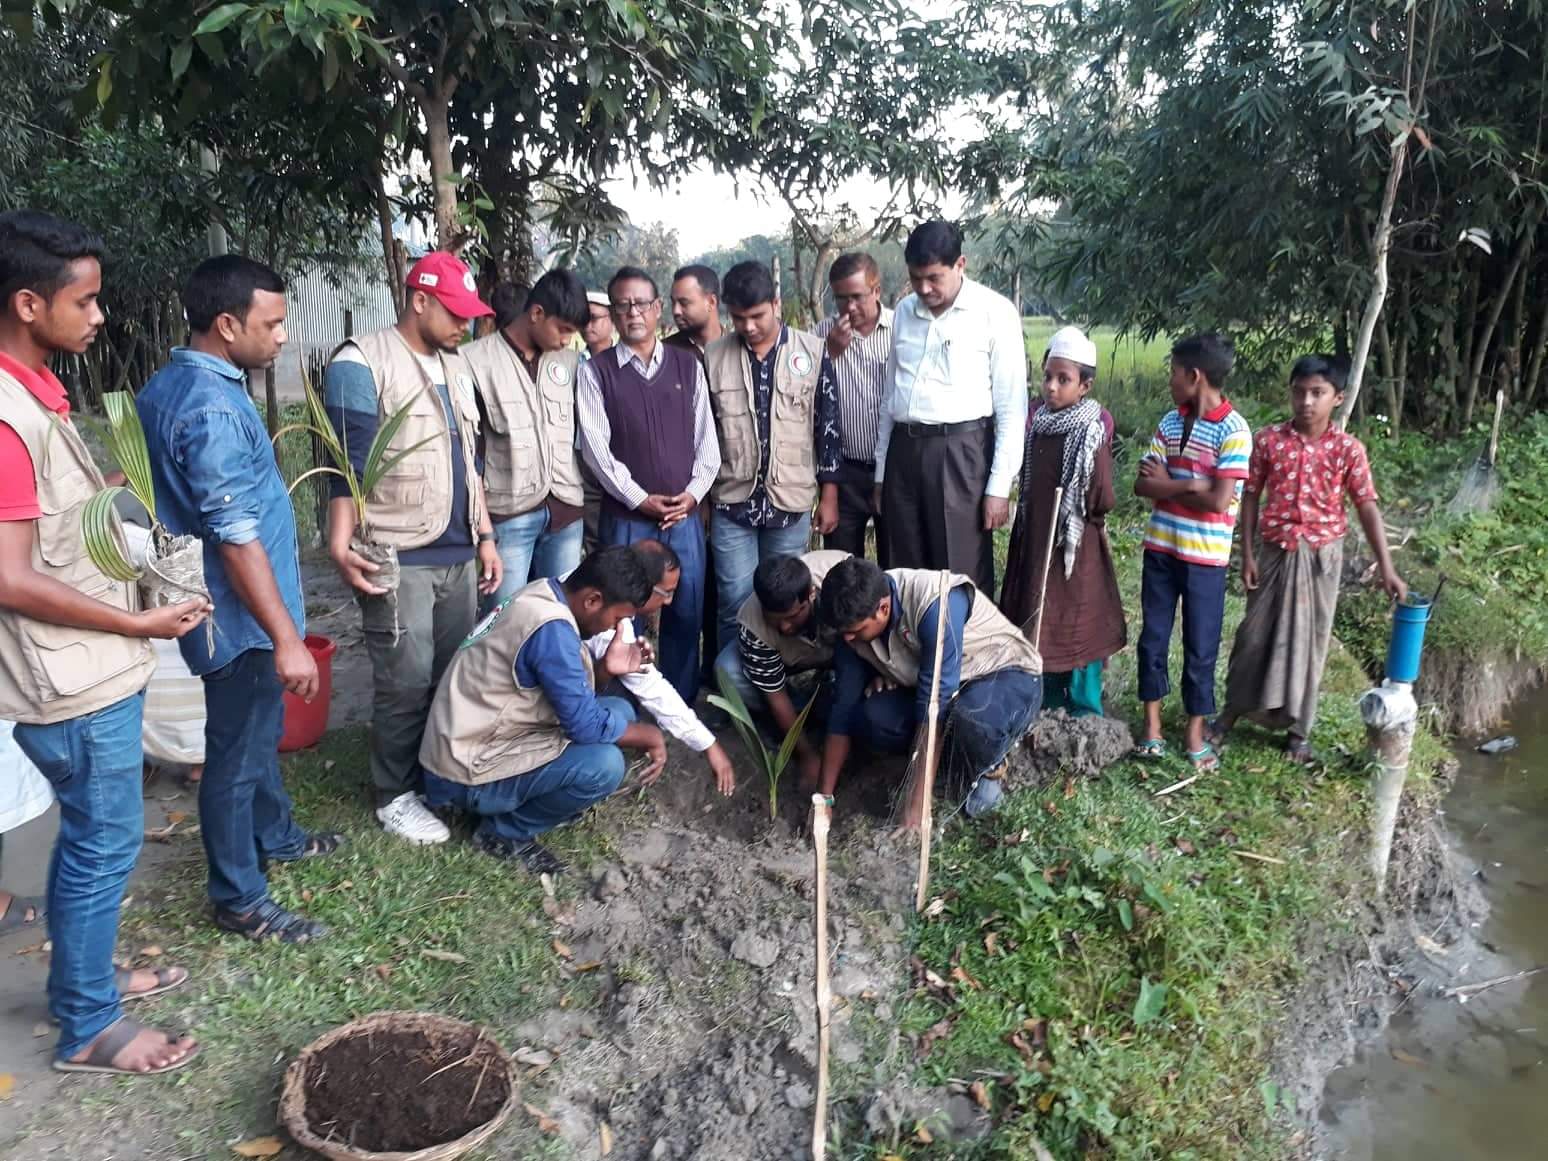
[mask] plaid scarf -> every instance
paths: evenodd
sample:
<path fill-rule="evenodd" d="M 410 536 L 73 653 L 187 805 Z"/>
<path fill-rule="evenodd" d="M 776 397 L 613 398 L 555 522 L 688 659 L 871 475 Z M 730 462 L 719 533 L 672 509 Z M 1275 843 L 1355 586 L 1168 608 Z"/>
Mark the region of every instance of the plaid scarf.
<path fill-rule="evenodd" d="M 1055 545 L 1063 545 L 1064 575 L 1068 578 L 1071 574 L 1085 528 L 1089 485 L 1094 468 L 1095 453 L 1105 435 L 1100 405 L 1088 398 L 1072 406 L 1056 411 L 1044 405 L 1035 412 L 1028 427 L 1026 461 L 1030 464 L 1032 440 L 1038 436 L 1065 436 L 1060 477 L 1063 496 L 1052 530 Z"/>

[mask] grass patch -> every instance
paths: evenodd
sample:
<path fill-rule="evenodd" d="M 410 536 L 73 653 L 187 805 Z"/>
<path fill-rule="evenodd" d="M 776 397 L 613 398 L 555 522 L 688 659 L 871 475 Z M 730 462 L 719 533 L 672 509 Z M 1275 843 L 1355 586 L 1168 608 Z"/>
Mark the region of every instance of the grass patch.
<path fill-rule="evenodd" d="M 126 950 L 157 944 L 165 953 L 156 962 L 181 962 L 193 973 L 196 988 L 169 996 L 142 1016 L 191 1029 L 205 1047 L 200 1062 L 162 1083 L 122 1081 L 88 1094 L 122 1114 L 128 1099 L 140 1117 L 176 1135 L 180 1156 L 216 1156 L 219 1142 L 271 1132 L 282 1070 L 301 1048 L 326 1029 L 380 1008 L 425 1009 L 484 1023 L 509 1047 L 517 1046 L 512 1032 L 524 1019 L 562 1003 L 582 1011 L 594 1005 L 596 985 L 587 975 L 568 978 L 554 949 L 538 879 L 477 852 L 464 841 L 420 849 L 383 834 L 365 807 L 366 733 L 353 729 L 329 734 L 319 748 L 286 760 L 286 781 L 305 826 L 345 830 L 351 841 L 336 856 L 270 869 L 272 897 L 330 925 L 330 937 L 313 945 L 257 944 L 219 933 L 207 919 L 202 853 L 195 841 L 185 843 L 183 865 L 158 877 L 156 889 L 125 913 L 121 941 Z M 606 838 L 592 821 L 583 821 L 553 834 L 553 849 L 581 867 L 606 856 Z M 517 1128 L 499 1156 L 554 1157 L 550 1142 L 516 1143 Z M 569 875 L 556 884 L 561 902 L 583 887 Z"/>

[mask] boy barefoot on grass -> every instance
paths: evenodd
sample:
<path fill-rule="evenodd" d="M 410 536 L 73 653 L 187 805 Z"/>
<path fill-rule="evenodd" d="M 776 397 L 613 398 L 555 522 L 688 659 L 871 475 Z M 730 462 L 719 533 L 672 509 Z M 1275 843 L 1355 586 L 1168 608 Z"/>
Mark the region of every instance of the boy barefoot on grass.
<path fill-rule="evenodd" d="M 1154 502 L 1145 535 L 1141 598 L 1142 628 L 1137 647 L 1139 695 L 1144 704 L 1143 736 L 1134 754 L 1141 758 L 1163 758 L 1161 701 L 1169 691 L 1168 652 L 1177 605 L 1181 602 L 1184 658 L 1182 697 L 1187 714 L 1186 751 L 1198 771 L 1215 768 L 1219 758 L 1205 737 L 1205 721 L 1215 712 L 1214 675 L 1222 627 L 1226 577 L 1242 482 L 1247 478 L 1253 440 L 1247 423 L 1223 396 L 1223 386 L 1235 359 L 1232 343 L 1216 333 L 1205 333 L 1182 339 L 1172 349 L 1169 387 L 1176 408 L 1164 416 L 1139 467 L 1134 493 Z"/>
<path fill-rule="evenodd" d="M 1209 732 L 1217 746 L 1240 716 L 1249 716 L 1274 729 L 1288 729 L 1286 754 L 1304 764 L 1314 758 L 1309 742 L 1337 603 L 1346 529 L 1345 496 L 1353 503 L 1377 563 L 1383 589 L 1400 601 L 1408 590 L 1393 568 L 1365 449 L 1358 439 L 1332 427 L 1332 415 L 1343 398 L 1348 368 L 1346 359 L 1309 354 L 1296 362 L 1289 377 L 1293 419 L 1266 428 L 1255 437 L 1243 504 L 1243 583 L 1248 593 L 1246 614 L 1235 638 L 1228 671 L 1225 711 Z M 1254 528 L 1263 542 L 1254 550 Z"/>

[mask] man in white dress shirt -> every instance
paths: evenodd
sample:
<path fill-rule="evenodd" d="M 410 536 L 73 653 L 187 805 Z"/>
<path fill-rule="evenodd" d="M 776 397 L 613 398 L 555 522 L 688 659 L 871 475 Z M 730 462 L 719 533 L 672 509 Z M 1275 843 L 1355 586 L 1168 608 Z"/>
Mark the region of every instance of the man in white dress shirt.
<path fill-rule="evenodd" d="M 1009 300 L 965 276 L 961 231 L 955 224 L 934 219 L 916 227 L 905 244 L 905 259 L 914 291 L 894 311 L 892 345 L 876 450 L 876 495 L 892 568 L 948 569 L 969 576 L 984 592 L 995 592 L 992 531 L 1008 523 L 1010 490 L 1020 471 L 1027 411 L 1027 362 L 1019 312 Z"/>
<path fill-rule="evenodd" d="M 649 644 L 638 639 L 633 618 L 624 618 L 615 630 L 609 630 L 586 639 L 584 645 L 598 663 L 612 650 L 632 652 L 634 669 L 617 679 L 641 709 L 650 715 L 661 729 L 707 759 L 720 793 L 729 796 L 735 789 L 735 774 L 725 749 L 653 663 Z M 642 563 L 653 587 L 649 601 L 638 610 L 641 617 L 652 615 L 673 602 L 682 577 L 681 561 L 673 549 L 659 541 L 647 538 L 629 546 Z"/>

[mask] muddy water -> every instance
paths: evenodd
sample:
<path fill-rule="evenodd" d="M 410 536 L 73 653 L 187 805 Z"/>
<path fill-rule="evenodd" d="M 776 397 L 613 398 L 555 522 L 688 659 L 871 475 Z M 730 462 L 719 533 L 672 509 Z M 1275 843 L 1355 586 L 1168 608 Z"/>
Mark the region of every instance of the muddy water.
<path fill-rule="evenodd" d="M 1547 972 L 1478 994 L 1466 1003 L 1426 996 L 1395 1016 L 1387 1033 L 1352 1064 L 1329 1077 L 1321 1114 L 1331 1157 L 1362 1161 L 1538 1161 L 1548 1158 L 1548 976 Z M 1548 962 L 1548 691 L 1539 690 L 1517 706 L 1507 729 L 1522 743 L 1516 751 L 1492 759 L 1467 749 L 1459 753 L 1462 765 L 1444 809 L 1455 843 L 1480 869 L 1491 912 L 1476 933 L 1498 960 L 1453 965 L 1458 981 L 1477 981 Z"/>

